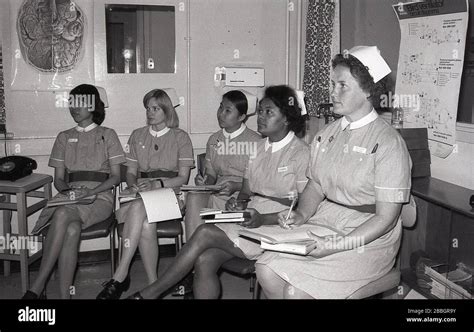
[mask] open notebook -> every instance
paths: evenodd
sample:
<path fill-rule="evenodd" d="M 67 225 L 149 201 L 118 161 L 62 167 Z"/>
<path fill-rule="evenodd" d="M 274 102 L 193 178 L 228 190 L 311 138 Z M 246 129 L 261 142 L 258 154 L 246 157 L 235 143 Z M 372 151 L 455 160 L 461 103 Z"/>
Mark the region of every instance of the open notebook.
<path fill-rule="evenodd" d="M 331 229 L 325 227 L 314 225 L 304 225 L 290 229 L 286 229 L 282 228 L 278 225 L 272 225 L 270 226 L 263 226 L 253 229 L 243 229 L 239 230 L 239 235 L 245 237 L 260 241 L 262 249 L 289 253 L 303 255 L 309 254 L 316 246 L 314 242 L 308 234 L 308 231 L 318 236 L 322 237 L 336 235 L 344 235 Z"/>
<path fill-rule="evenodd" d="M 182 216 L 177 198 L 173 189 L 171 188 L 160 188 L 142 192 L 136 192 L 124 190 L 119 196 L 120 203 L 124 203 L 136 199 L 142 199 L 146 211 L 147 217 L 149 223 L 171 220 L 182 218 Z"/>

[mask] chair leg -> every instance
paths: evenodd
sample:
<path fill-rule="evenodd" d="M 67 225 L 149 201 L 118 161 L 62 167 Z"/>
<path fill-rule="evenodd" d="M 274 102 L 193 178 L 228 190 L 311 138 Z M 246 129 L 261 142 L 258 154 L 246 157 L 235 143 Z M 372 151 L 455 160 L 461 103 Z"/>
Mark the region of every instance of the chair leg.
<path fill-rule="evenodd" d="M 255 288 L 255 283 L 256 279 L 255 274 L 252 274 L 250 278 L 250 287 L 249 291 L 252 292 L 254 292 Z"/>
<path fill-rule="evenodd" d="M 118 239 L 118 259 L 120 263 L 122 256 L 122 237 L 119 236 Z"/>
<path fill-rule="evenodd" d="M 115 270 L 115 229 L 114 227 L 111 231 L 111 234 L 109 235 L 110 241 L 110 253 L 111 259 L 111 278 L 113 277 Z"/>
<path fill-rule="evenodd" d="M 261 287 L 257 279 L 256 278 L 256 282 L 254 295 L 253 299 L 260 299 Z"/>

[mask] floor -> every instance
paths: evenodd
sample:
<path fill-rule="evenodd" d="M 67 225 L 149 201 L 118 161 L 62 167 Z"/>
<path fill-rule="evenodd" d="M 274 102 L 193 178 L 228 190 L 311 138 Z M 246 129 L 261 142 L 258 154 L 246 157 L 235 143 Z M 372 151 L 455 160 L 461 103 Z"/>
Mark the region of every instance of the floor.
<path fill-rule="evenodd" d="M 94 299 L 102 289 L 102 283 L 110 279 L 110 264 L 106 262 L 101 263 L 89 263 L 80 265 L 77 270 L 75 282 L 75 294 L 72 299 Z M 241 278 L 224 272 L 221 274 L 222 294 L 222 299 L 252 299 L 252 294 L 249 290 L 250 283 L 248 279 Z M 0 299 L 19 299 L 23 294 L 21 290 L 21 282 L 19 272 L 13 272 L 8 278 L 0 274 Z M 141 260 L 135 259 L 131 269 L 131 285 L 129 290 L 122 295 L 122 299 L 146 286 L 146 277 Z M 59 298 L 59 292 L 56 280 L 50 280 L 47 289 L 47 299 L 55 299 Z M 170 257 L 160 258 L 159 267 L 159 274 L 166 270 L 173 258 Z M 34 270 L 30 272 L 30 280 L 34 280 L 38 272 Z M 183 299 L 183 297 L 167 295 L 164 299 Z"/>

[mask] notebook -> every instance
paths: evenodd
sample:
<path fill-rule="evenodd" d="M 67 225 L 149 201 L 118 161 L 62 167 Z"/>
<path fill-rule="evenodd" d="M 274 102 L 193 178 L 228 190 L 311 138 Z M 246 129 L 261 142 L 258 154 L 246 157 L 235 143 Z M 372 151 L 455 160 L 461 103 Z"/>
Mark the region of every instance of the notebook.
<path fill-rule="evenodd" d="M 181 211 L 175 194 L 173 188 L 159 188 L 152 190 L 146 191 L 133 194 L 129 193 L 129 197 L 123 195 L 122 199 L 134 200 L 140 198 L 142 199 L 146 211 L 148 222 L 151 223 L 164 221 L 178 219 L 182 218 Z M 121 200 L 122 204 L 125 201 Z"/>
<path fill-rule="evenodd" d="M 202 192 L 219 192 L 222 188 L 222 186 L 220 185 L 208 185 L 198 186 L 188 185 L 185 185 L 181 186 L 181 191 L 185 191 Z"/>
<path fill-rule="evenodd" d="M 205 223 L 227 223 L 225 222 L 235 223 L 242 222 L 250 218 L 250 213 L 243 211 L 239 212 L 229 211 L 224 211 L 216 209 L 202 209 L 200 213 L 201 218 L 204 219 Z"/>
<path fill-rule="evenodd" d="M 321 226 L 307 224 L 291 229 L 284 229 L 277 225 L 266 225 L 253 229 L 243 229 L 239 230 L 239 235 L 245 237 L 260 241 L 262 249 L 289 253 L 293 254 L 306 255 L 317 247 L 311 237 L 308 235 L 308 231 L 318 236 L 324 237 L 334 235 L 343 235 L 343 234 L 331 229 Z"/>
<path fill-rule="evenodd" d="M 93 195 L 77 200 L 72 200 L 70 195 L 64 194 L 59 194 L 52 198 L 52 199 L 48 200 L 46 207 L 52 207 L 65 205 L 78 204 L 84 205 L 93 203 L 97 197 L 97 195 Z"/>

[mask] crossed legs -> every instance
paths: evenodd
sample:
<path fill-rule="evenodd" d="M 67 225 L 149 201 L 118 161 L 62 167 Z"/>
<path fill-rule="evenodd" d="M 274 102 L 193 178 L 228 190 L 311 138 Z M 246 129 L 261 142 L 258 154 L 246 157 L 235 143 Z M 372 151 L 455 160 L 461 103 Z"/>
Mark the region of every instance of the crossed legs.
<path fill-rule="evenodd" d="M 227 236 L 223 231 L 214 225 L 205 224 L 198 227 L 190 239 L 177 255 L 171 265 L 160 279 L 142 290 L 140 293 L 145 298 L 156 298 L 172 287 L 184 277 L 196 266 L 196 279 L 194 285 L 194 294 L 196 298 L 214 298 L 219 295 L 220 287 L 219 281 L 216 274 L 222 263 L 233 257 L 238 257 L 245 258 L 244 254 Z"/>
<path fill-rule="evenodd" d="M 156 223 L 148 223 L 145 209 L 142 200 L 136 200 L 129 203 L 125 214 L 119 218 L 125 220 L 122 237 L 122 256 L 118 267 L 113 277 L 114 280 L 121 282 L 125 279 L 128 273 L 131 261 L 136 251 L 137 247 L 139 248 L 144 265 L 148 280 L 150 284 L 157 280 L 157 272 L 158 256 L 159 252 L 156 231 Z"/>

